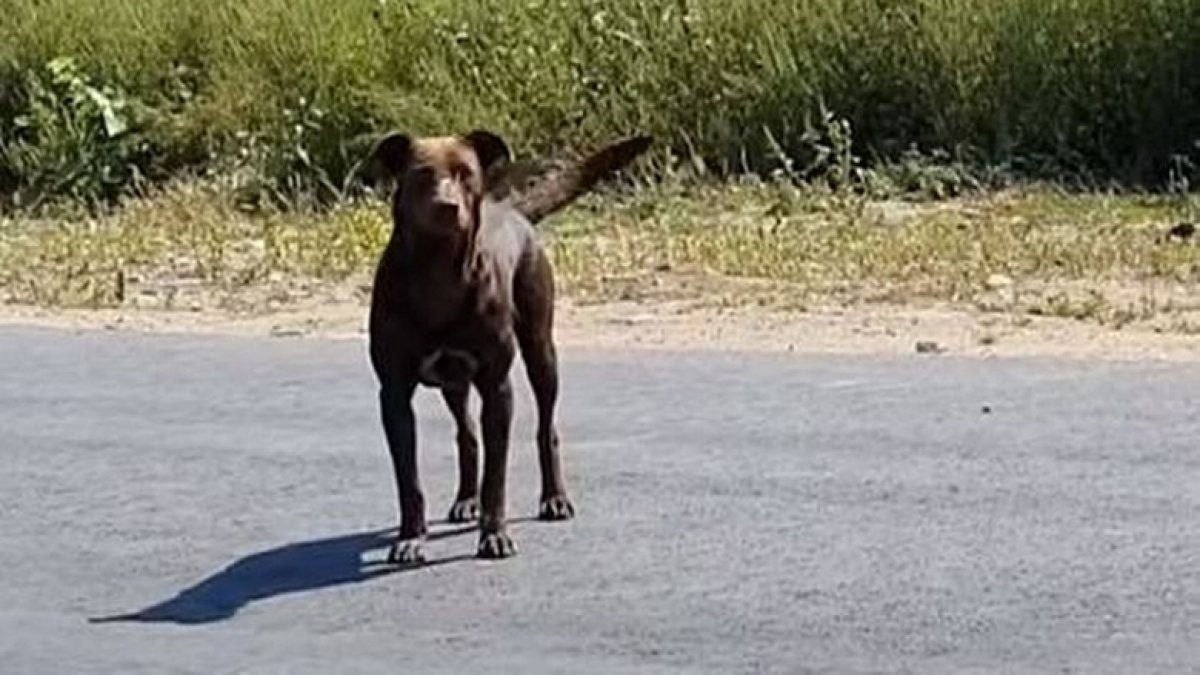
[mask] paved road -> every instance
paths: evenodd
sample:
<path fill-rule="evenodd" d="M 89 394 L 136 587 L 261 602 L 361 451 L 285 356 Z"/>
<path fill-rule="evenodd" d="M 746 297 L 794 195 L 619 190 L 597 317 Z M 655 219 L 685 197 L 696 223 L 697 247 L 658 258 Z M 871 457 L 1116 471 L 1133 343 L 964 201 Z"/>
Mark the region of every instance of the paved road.
<path fill-rule="evenodd" d="M 516 523 L 519 557 L 495 564 L 473 560 L 475 534 L 441 524 L 427 551 L 434 565 L 396 573 L 380 565 L 393 517 L 393 487 L 375 411 L 375 393 L 361 343 L 5 331 L 0 338 L 0 672 L 51 673 L 1167 673 L 1200 672 L 1200 369 L 1163 365 L 1098 365 L 921 357 L 882 359 L 567 352 L 562 428 L 567 466 L 581 516 L 568 524 Z M 434 518 L 442 516 L 455 488 L 451 428 L 435 394 L 419 396 L 422 467 Z M 510 509 L 519 518 L 535 513 L 537 479 L 528 389 L 521 383 Z M 133 614 L 136 620 L 93 623 L 92 619 Z"/>

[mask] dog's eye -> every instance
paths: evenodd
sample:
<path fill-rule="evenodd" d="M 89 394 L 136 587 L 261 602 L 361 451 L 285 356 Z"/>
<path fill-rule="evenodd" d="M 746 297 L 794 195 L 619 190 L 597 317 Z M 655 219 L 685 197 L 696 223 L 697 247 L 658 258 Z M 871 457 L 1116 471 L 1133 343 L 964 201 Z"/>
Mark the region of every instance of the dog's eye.
<path fill-rule="evenodd" d="M 426 186 L 432 183 L 434 178 L 434 172 L 429 167 L 417 167 L 410 170 L 407 176 L 407 182 L 411 185 L 417 187 Z"/>
<path fill-rule="evenodd" d="M 451 174 L 454 179 L 461 182 L 468 182 L 472 176 L 470 169 L 464 165 L 456 165 L 451 168 Z"/>

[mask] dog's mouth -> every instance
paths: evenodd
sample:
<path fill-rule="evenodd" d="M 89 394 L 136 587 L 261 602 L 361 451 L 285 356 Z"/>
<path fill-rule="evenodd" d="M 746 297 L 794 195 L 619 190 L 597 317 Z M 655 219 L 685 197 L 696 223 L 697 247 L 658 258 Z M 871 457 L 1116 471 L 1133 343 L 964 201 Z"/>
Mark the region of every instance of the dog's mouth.
<path fill-rule="evenodd" d="M 449 243 L 466 236 L 472 229 L 473 220 L 468 209 L 458 203 L 428 202 L 420 205 L 411 205 L 404 209 L 406 219 L 423 236 Z"/>
<path fill-rule="evenodd" d="M 456 203 L 440 202 L 435 201 L 427 208 L 430 215 L 429 222 L 436 227 L 446 229 L 453 229 L 462 228 L 464 219 L 461 214 L 462 209 L 460 205 Z"/>

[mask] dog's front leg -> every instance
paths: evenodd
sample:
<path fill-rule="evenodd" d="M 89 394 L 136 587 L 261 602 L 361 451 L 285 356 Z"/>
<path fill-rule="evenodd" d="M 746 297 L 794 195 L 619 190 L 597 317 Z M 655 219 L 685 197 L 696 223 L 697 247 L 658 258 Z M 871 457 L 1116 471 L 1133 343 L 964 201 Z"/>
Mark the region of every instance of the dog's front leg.
<path fill-rule="evenodd" d="M 443 398 L 453 417 L 456 429 L 456 443 L 458 452 L 459 486 L 455 500 L 449 512 L 448 520 L 453 523 L 468 522 L 477 519 L 479 510 L 479 443 L 475 426 L 469 411 L 469 386 L 450 385 L 442 388 Z"/>
<path fill-rule="evenodd" d="M 421 548 L 426 531 L 424 496 L 420 486 L 416 453 L 416 437 L 415 418 L 411 402 L 415 389 L 415 383 L 399 384 L 385 381 L 380 390 L 380 405 L 384 429 L 394 469 L 400 516 L 400 529 L 398 539 L 389 553 L 389 561 L 402 564 L 413 564 L 423 562 L 423 552 Z"/>
<path fill-rule="evenodd" d="M 505 511 L 506 507 L 506 481 L 509 440 L 513 410 L 513 390 L 509 379 L 506 375 L 501 379 L 479 386 L 482 401 L 481 420 L 484 448 L 484 467 L 481 496 L 480 539 L 477 553 L 479 557 L 492 559 L 505 558 L 516 553 L 516 547 L 507 532 Z"/>

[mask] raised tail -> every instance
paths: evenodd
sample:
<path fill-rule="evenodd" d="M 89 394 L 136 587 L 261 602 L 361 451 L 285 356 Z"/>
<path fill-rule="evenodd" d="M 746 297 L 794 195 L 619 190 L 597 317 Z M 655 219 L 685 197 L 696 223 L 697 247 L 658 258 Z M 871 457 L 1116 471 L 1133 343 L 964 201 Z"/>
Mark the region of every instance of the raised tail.
<path fill-rule="evenodd" d="M 570 162 L 546 175 L 513 198 L 513 206 L 534 225 L 565 206 L 601 181 L 629 164 L 651 146 L 653 139 L 647 135 L 639 135 L 610 144 L 579 161 Z"/>

